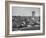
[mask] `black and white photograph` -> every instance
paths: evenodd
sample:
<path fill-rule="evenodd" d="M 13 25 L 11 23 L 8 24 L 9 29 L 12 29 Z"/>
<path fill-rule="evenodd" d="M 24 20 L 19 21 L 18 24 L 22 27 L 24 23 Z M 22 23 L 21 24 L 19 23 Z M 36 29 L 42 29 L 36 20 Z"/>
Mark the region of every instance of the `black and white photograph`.
<path fill-rule="evenodd" d="M 10 7 L 10 34 L 19 34 L 32 33 L 42 33 L 43 31 L 43 18 L 42 20 L 43 16 L 42 18 L 43 13 L 42 10 L 43 10 L 42 6 L 36 5 L 30 5 L 18 4 L 11 4 Z"/>
<path fill-rule="evenodd" d="M 22 31 L 35 30 L 40 30 L 40 8 L 32 7 L 23 7 L 15 6 L 13 7 L 12 8 L 12 31 Z"/>
<path fill-rule="evenodd" d="M 8 36 L 28 36 L 31 35 L 32 36 L 32 35 L 38 35 L 41 34 L 41 35 L 45 33 L 43 31 L 44 30 L 44 13 L 43 13 L 44 11 L 43 9 L 44 9 L 44 6 L 43 6 L 44 4 L 43 3 L 37 3 L 37 4 L 36 3 L 27 3 L 27 2 L 25 2 L 23 3 L 23 2 L 8 2 L 6 3 L 6 12 L 7 14 L 6 14 L 7 16 L 6 16 L 6 20 L 7 21 L 6 24 L 7 26 L 6 26 L 6 30 L 8 30 L 6 31 L 6 35 L 8 35 Z M 7 33 L 9 33 L 7 34 Z M 8 24 L 8 25 L 7 24 Z M 8 34 L 9 34 L 9 35 Z"/>

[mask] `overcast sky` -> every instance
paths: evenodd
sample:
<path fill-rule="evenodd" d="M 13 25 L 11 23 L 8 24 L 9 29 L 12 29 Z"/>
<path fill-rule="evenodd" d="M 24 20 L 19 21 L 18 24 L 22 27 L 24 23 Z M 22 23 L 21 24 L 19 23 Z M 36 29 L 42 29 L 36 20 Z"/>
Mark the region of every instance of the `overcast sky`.
<path fill-rule="evenodd" d="M 19 7 L 15 6 L 17 7 L 12 7 L 12 16 L 32 16 L 32 11 L 36 11 L 35 12 L 34 16 L 40 16 L 40 9 L 38 8 L 32 7 L 34 8 L 30 7 Z"/>

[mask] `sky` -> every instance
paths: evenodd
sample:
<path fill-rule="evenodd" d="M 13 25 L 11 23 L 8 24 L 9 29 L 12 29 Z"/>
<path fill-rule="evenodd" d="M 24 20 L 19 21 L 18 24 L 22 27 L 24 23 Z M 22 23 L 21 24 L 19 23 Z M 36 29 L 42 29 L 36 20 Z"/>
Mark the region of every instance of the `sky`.
<path fill-rule="evenodd" d="M 15 6 L 17 7 L 12 7 L 12 16 L 32 16 L 32 11 L 36 12 L 35 13 L 34 16 L 40 16 L 40 8 L 30 7 L 21 7 L 17 6 L 19 7 Z"/>

